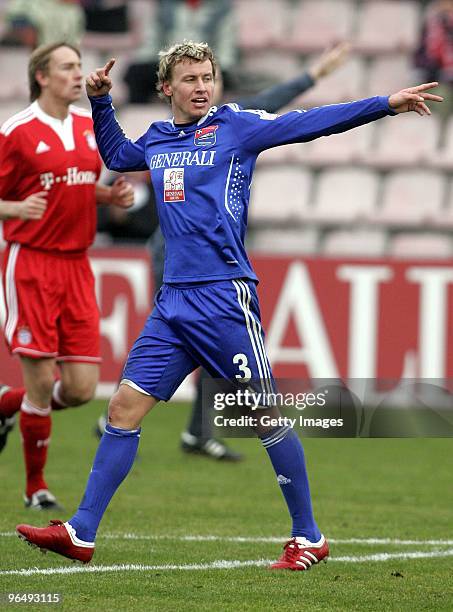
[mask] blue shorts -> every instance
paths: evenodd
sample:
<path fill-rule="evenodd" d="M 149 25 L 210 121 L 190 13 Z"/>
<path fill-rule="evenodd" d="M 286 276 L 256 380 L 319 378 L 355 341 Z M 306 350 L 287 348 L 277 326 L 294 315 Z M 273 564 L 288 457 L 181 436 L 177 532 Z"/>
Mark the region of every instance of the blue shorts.
<path fill-rule="evenodd" d="M 261 326 L 259 304 L 254 282 L 236 279 L 186 286 L 164 284 L 155 299 L 155 307 L 129 354 L 122 380 L 143 392 L 165 401 L 170 399 L 187 375 L 201 365 L 214 377 L 245 383 L 249 379 L 265 393 L 272 393 L 274 386 L 273 377 L 264 346 L 264 333 Z"/>

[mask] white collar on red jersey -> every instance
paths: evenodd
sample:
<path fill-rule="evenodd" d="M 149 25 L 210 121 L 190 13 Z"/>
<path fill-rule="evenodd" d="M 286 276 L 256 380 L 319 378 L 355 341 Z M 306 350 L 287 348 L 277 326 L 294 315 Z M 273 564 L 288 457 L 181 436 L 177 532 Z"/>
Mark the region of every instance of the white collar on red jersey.
<path fill-rule="evenodd" d="M 69 112 L 67 117 L 63 120 L 58 119 L 49 115 L 42 110 L 37 100 L 30 105 L 33 111 L 38 119 L 53 129 L 59 137 L 63 144 L 65 150 L 70 151 L 75 149 L 73 130 L 73 118 L 71 112 Z"/>

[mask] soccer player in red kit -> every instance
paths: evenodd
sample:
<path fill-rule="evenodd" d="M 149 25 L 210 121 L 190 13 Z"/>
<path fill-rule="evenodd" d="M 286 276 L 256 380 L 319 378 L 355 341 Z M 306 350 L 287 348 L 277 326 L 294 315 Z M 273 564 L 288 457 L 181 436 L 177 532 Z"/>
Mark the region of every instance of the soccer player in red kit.
<path fill-rule="evenodd" d="M 3 283 L 6 308 L 5 337 L 11 353 L 19 356 L 25 389 L 0 388 L 0 450 L 4 445 L 15 413 L 20 410 L 20 428 L 23 440 L 26 474 L 25 506 L 37 509 L 54 508 L 57 504 L 55 496 L 49 490 L 43 475 L 51 429 L 51 410 L 84 404 L 92 398 L 97 383 L 100 359 L 99 346 L 99 315 L 95 297 L 94 280 L 87 255 L 96 231 L 96 204 L 111 204 L 127 207 L 133 204 L 133 188 L 122 176 L 110 187 L 97 184 L 101 169 L 90 113 L 72 105 L 82 94 L 82 76 L 80 51 L 65 42 L 40 47 L 31 54 L 28 70 L 31 105 L 5 122 L 0 129 L 0 219 L 4 219 L 4 237 L 7 243 L 3 267 Z M 60 377 L 55 377 L 57 364 Z"/>

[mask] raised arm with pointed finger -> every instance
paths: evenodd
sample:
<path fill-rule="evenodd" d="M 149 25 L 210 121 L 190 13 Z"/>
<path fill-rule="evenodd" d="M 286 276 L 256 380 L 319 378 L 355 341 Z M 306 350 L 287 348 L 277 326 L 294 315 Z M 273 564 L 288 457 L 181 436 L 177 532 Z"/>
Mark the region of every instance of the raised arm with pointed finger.
<path fill-rule="evenodd" d="M 233 123 L 240 123 L 237 128 L 242 137 L 242 148 L 257 153 L 266 149 L 286 144 L 309 141 L 319 137 L 346 131 L 386 116 L 413 111 L 421 115 L 430 115 L 426 101 L 441 102 L 444 98 L 428 92 L 438 85 L 434 82 L 403 89 L 389 96 L 379 96 L 347 103 L 323 106 L 306 111 L 298 110 L 289 112 L 279 116 L 264 116 L 263 111 L 244 111 L 230 117 Z M 127 138 L 116 120 L 111 98 L 108 93 L 113 85 L 109 73 L 116 60 L 112 58 L 104 66 L 91 73 L 86 80 L 87 92 L 91 100 L 96 138 L 102 158 L 108 168 L 119 172 L 142 170 L 149 168 L 145 156 L 145 149 L 150 137 L 151 125 L 141 138 L 134 142 Z M 255 122 L 257 118 L 273 120 Z"/>
<path fill-rule="evenodd" d="M 116 62 L 115 58 L 111 58 L 102 68 L 99 68 L 92 72 L 90 74 L 86 79 L 86 92 L 89 97 L 95 97 L 107 95 L 112 87 L 112 81 L 109 75 L 110 71 Z"/>
<path fill-rule="evenodd" d="M 144 145 L 146 134 L 135 143 L 127 139 L 121 127 L 116 120 L 111 102 L 112 100 L 109 93 L 113 85 L 110 75 L 110 71 L 116 62 L 115 58 L 111 58 L 103 67 L 97 69 L 89 74 L 85 81 L 87 94 L 93 106 L 93 120 L 97 144 L 104 162 L 109 169 L 119 171 L 148 170 L 144 157 Z M 121 165 L 112 163 L 110 154 L 124 144 L 127 144 L 127 164 Z M 110 117 L 108 122 L 103 119 L 105 112 L 94 112 L 101 109 L 107 110 Z M 97 100 L 100 104 L 96 105 Z"/>
<path fill-rule="evenodd" d="M 291 104 L 296 97 L 304 93 L 316 85 L 317 81 L 329 75 L 345 63 L 348 57 L 350 50 L 350 44 L 345 42 L 337 45 L 331 49 L 326 50 L 308 69 L 298 76 L 287 81 L 281 82 L 256 94 L 235 100 L 241 107 L 246 108 L 263 109 L 271 113 L 276 113 L 283 107 Z"/>

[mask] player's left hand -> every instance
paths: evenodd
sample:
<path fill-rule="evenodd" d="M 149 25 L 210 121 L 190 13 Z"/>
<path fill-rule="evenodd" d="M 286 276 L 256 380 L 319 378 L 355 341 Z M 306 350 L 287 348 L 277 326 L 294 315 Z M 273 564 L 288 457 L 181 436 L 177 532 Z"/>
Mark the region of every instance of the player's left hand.
<path fill-rule="evenodd" d="M 134 190 L 132 184 L 127 181 L 124 176 L 120 176 L 122 177 L 117 178 L 111 187 L 111 204 L 118 206 L 122 208 L 127 208 L 131 207 L 134 203 Z"/>
<path fill-rule="evenodd" d="M 413 111 L 422 116 L 425 115 L 431 115 L 431 112 L 425 102 L 427 100 L 435 102 L 443 102 L 443 97 L 434 94 L 428 93 L 428 90 L 432 89 L 438 86 L 438 82 L 432 82 L 423 84 L 413 87 L 404 89 L 394 94 L 389 97 L 389 106 L 397 113 L 401 113 Z"/>

